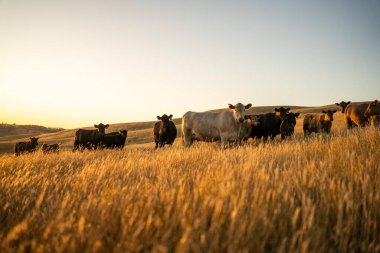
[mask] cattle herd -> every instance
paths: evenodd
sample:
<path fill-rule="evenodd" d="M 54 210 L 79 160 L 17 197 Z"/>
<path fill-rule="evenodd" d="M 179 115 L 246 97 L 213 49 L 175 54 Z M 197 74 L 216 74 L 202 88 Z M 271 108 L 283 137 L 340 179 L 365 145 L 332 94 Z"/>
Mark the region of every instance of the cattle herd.
<path fill-rule="evenodd" d="M 207 142 L 220 141 L 223 147 L 231 143 L 239 143 L 250 138 L 263 139 L 265 142 L 269 137 L 273 139 L 279 134 L 282 140 L 293 135 L 296 122 L 296 118 L 300 117 L 300 113 L 290 112 L 290 108 L 275 108 L 273 112 L 264 114 L 252 115 L 247 114 L 246 111 L 253 105 L 249 104 L 245 105 L 238 103 L 235 105 L 229 104 L 229 110 L 220 112 L 188 112 L 183 115 L 182 120 L 182 130 L 181 134 L 183 146 L 188 147 L 195 141 L 203 141 Z M 126 142 L 128 131 L 124 130 L 117 132 L 106 133 L 106 129 L 110 126 L 101 123 L 98 125 L 94 125 L 95 130 L 80 129 L 75 132 L 75 138 L 73 151 L 88 149 L 123 149 Z M 335 103 L 339 106 L 344 117 L 344 122 L 348 129 L 355 127 L 363 127 L 367 125 L 371 125 L 376 127 L 380 127 L 380 103 L 376 100 L 369 103 L 357 103 L 345 102 Z M 334 114 L 337 110 L 325 110 L 318 114 L 305 114 L 303 120 L 303 131 L 305 136 L 315 133 L 322 133 L 329 134 L 331 130 Z M 171 146 L 174 142 L 177 135 L 177 129 L 172 119 L 173 115 L 157 116 L 158 122 L 154 123 L 153 134 L 156 149 L 163 147 L 167 144 Z M 37 150 L 38 138 L 32 136 L 28 142 L 19 142 L 15 143 L 14 150 L 15 155 L 17 156 L 23 153 L 29 153 Z M 59 144 L 43 144 L 42 149 L 43 153 L 59 152 Z"/>

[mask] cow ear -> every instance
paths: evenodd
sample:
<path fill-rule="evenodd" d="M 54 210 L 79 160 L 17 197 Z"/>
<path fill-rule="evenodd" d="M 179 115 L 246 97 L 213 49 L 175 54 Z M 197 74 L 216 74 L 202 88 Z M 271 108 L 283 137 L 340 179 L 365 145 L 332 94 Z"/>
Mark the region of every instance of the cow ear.
<path fill-rule="evenodd" d="M 325 113 L 323 114 L 327 113 L 327 112 L 323 110 L 322 113 Z"/>
<path fill-rule="evenodd" d="M 351 101 L 349 101 L 346 103 L 347 105 L 351 103 Z"/>
<path fill-rule="evenodd" d="M 336 113 L 337 111 L 338 110 L 333 110 L 332 113 Z"/>
<path fill-rule="evenodd" d="M 374 100 L 374 104 L 376 105 L 378 101 L 379 100 Z"/>
<path fill-rule="evenodd" d="M 248 109 L 253 105 L 250 103 L 246 105 L 245 108 L 246 109 Z"/>
<path fill-rule="evenodd" d="M 156 117 L 158 118 L 156 119 L 161 120 L 161 117 L 159 116 Z"/>
<path fill-rule="evenodd" d="M 340 104 L 338 103 L 334 103 L 338 106 L 340 106 Z"/>
<path fill-rule="evenodd" d="M 291 108 L 287 108 L 284 110 L 289 111 L 291 110 Z"/>
<path fill-rule="evenodd" d="M 109 124 L 107 124 L 106 123 L 105 128 L 108 128 L 109 126 Z"/>
<path fill-rule="evenodd" d="M 277 108 L 274 109 L 275 112 L 279 112 L 279 109 Z"/>
<path fill-rule="evenodd" d="M 235 106 L 231 105 L 233 104 L 228 104 L 229 108 L 231 109 L 235 109 Z"/>
<path fill-rule="evenodd" d="M 170 121 L 172 119 L 173 115 L 171 113 L 169 116 Z"/>
<path fill-rule="evenodd" d="M 98 125 L 94 124 L 94 127 L 97 128 L 98 128 Z"/>
<path fill-rule="evenodd" d="M 301 114 L 299 113 L 295 113 L 295 117 L 298 118 L 298 116 Z"/>

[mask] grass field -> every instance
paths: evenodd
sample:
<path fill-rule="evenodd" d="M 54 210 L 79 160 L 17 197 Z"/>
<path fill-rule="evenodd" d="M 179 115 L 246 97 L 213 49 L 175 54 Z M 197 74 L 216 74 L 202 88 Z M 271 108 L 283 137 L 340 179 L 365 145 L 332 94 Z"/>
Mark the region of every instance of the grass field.
<path fill-rule="evenodd" d="M 111 125 L 110 131 L 125 128 L 131 130 L 128 138 L 132 139 L 123 151 L 109 150 L 71 152 L 74 130 L 40 135 L 42 142 L 64 142 L 63 149 L 59 154 L 43 155 L 42 151 L 17 157 L 10 153 L 0 154 L 0 252 L 233 252 L 380 252 L 380 134 L 380 130 L 370 127 L 348 131 L 343 127 L 342 114 L 338 112 L 335 117 L 331 136 L 315 135 L 305 139 L 302 134 L 302 119 L 298 120 L 295 137 L 286 141 L 276 140 L 265 144 L 259 141 L 250 141 L 242 146 L 223 149 L 216 143 L 196 143 L 189 149 L 182 148 L 181 139 L 177 139 L 173 147 L 155 151 L 152 142 L 152 122 L 120 124 Z M 299 108 L 294 110 L 304 114 L 334 107 L 327 106 L 316 108 Z"/>
<path fill-rule="evenodd" d="M 222 150 L 217 144 L 199 143 L 187 150 L 178 145 L 155 152 L 149 145 L 133 145 L 122 151 L 97 151 L 78 153 L 64 151 L 59 154 L 44 155 L 40 152 L 15 158 L 11 153 L 0 157 L 0 252 L 127 252 L 138 251 L 169 252 L 380 252 L 380 130 L 369 128 L 349 131 L 336 128 L 331 136 L 314 136 L 305 140 L 301 135 L 284 142 L 276 141 L 265 144 L 258 142 L 249 142 L 244 146 Z"/>

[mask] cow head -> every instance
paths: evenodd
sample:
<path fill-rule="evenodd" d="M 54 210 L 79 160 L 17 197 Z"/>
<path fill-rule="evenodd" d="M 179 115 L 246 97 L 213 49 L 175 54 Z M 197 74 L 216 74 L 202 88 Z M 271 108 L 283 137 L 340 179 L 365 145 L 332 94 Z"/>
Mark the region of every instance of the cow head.
<path fill-rule="evenodd" d="M 282 120 L 286 119 L 286 117 L 288 113 L 290 110 L 290 108 L 289 108 L 279 107 L 281 108 L 276 108 L 274 109 L 276 116 L 280 117 Z"/>
<path fill-rule="evenodd" d="M 94 127 L 98 129 L 99 133 L 104 135 L 105 133 L 105 128 L 106 130 L 109 126 L 109 124 L 103 125 L 105 124 L 99 123 L 101 124 L 97 125 L 95 123 Z"/>
<path fill-rule="evenodd" d="M 325 121 L 331 121 L 331 123 L 334 119 L 333 118 L 333 114 L 337 112 L 337 110 L 326 110 L 328 111 L 323 111 L 321 112 L 325 114 Z"/>
<path fill-rule="evenodd" d="M 38 142 L 37 142 L 39 138 L 33 137 L 32 138 L 31 136 L 30 141 L 32 145 L 33 146 L 37 146 L 38 144 Z"/>
<path fill-rule="evenodd" d="M 379 105 L 378 100 L 376 100 L 370 103 L 369 104 L 364 114 L 367 118 L 368 117 L 375 115 L 380 115 L 380 103 Z"/>
<path fill-rule="evenodd" d="M 128 132 L 128 130 L 120 130 L 119 133 L 124 137 L 126 137 Z"/>
<path fill-rule="evenodd" d="M 253 126 L 257 126 L 260 125 L 260 121 L 259 121 L 261 116 L 259 115 L 245 115 L 245 120 Z"/>
<path fill-rule="evenodd" d="M 346 101 L 342 101 L 339 103 L 335 103 L 337 106 L 341 107 L 341 112 L 344 113 L 345 113 L 345 110 L 347 106 L 351 103 L 351 101 L 345 102 Z"/>
<path fill-rule="evenodd" d="M 233 111 L 234 119 L 235 117 L 236 122 L 243 123 L 245 119 L 245 110 L 249 109 L 252 105 L 250 103 L 246 105 L 240 104 L 242 103 L 238 103 L 235 105 L 229 104 L 229 108 Z"/>
<path fill-rule="evenodd" d="M 296 124 L 296 119 L 299 117 L 300 113 L 290 113 L 286 115 L 286 120 L 291 124 L 295 126 Z"/>
<path fill-rule="evenodd" d="M 161 120 L 162 123 L 160 128 L 162 132 L 166 132 L 168 127 L 169 127 L 169 124 L 172 119 L 173 115 L 171 113 L 169 116 L 165 114 L 160 117 L 161 116 L 157 116 L 158 121 L 159 120 Z"/>

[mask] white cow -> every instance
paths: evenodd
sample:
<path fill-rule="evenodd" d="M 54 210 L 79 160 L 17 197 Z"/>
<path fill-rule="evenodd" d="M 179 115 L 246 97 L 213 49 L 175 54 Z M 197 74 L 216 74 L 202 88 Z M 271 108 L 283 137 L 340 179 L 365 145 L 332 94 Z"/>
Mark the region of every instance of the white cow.
<path fill-rule="evenodd" d="M 194 140 L 205 141 L 221 141 L 223 146 L 229 142 L 238 142 L 249 136 L 252 126 L 258 123 L 257 118 L 248 118 L 245 114 L 246 109 L 248 109 L 253 105 L 249 104 L 245 105 L 239 103 L 234 106 L 230 104 L 229 105 L 230 110 L 221 112 L 192 112 L 190 111 L 184 114 L 182 118 L 182 142 L 185 147 L 189 147 Z"/>

